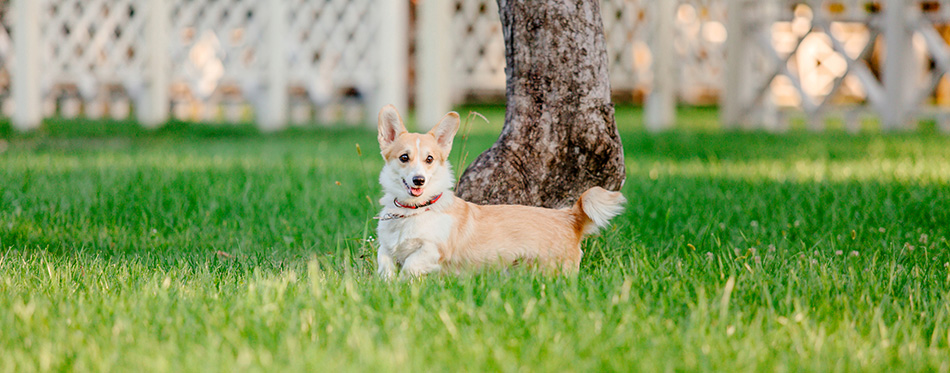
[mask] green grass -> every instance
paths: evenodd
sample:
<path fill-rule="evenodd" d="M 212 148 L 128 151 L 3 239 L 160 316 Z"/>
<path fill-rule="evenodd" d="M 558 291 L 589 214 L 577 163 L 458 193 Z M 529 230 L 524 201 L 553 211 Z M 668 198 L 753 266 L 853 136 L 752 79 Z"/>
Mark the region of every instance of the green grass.
<path fill-rule="evenodd" d="M 54 121 L 39 134 L 21 135 L 0 124 L 0 370 L 162 371 L 303 370 L 315 371 L 528 370 L 724 370 L 949 371 L 950 363 L 950 139 L 928 131 L 896 135 L 792 132 L 784 135 L 723 133 L 711 129 L 716 113 L 711 109 L 683 109 L 684 129 L 658 135 L 643 132 L 638 109 L 620 107 L 618 113 L 629 175 L 623 191 L 631 203 L 608 231 L 585 242 L 585 259 L 577 278 L 547 278 L 523 272 L 433 276 L 411 283 L 383 283 L 374 278 L 374 201 L 381 193 L 375 177 L 381 166 L 373 130 L 296 130 L 262 137 L 249 126 L 217 127 L 175 124 L 151 133 L 126 122 Z M 498 107 L 477 107 L 492 123 L 473 122 L 467 136 L 456 140 L 457 150 L 464 144 L 470 160 L 493 141 L 504 115 Z"/>

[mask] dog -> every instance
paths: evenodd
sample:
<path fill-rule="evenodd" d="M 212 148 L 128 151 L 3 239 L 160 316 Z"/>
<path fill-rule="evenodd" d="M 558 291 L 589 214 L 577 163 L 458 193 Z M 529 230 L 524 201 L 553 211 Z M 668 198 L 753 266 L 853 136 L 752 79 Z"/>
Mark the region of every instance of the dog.
<path fill-rule="evenodd" d="M 496 265 L 507 266 L 523 263 L 547 271 L 577 273 L 583 253 L 580 247 L 583 238 L 606 226 L 610 219 L 622 212 L 622 206 L 626 201 L 622 194 L 595 187 L 584 192 L 572 208 L 552 209 L 515 205 L 475 205 L 453 195 L 454 178 L 448 158 L 461 119 L 456 112 L 447 113 L 432 130 L 424 134 L 408 132 L 396 108 L 389 105 L 381 109 L 378 119 L 378 138 L 381 154 L 385 162 L 379 180 L 385 194 L 379 202 L 383 207 L 379 215 L 377 233 L 379 246 L 377 255 L 378 275 L 385 279 L 393 279 L 399 266 L 401 278 L 412 277 L 448 270 L 459 272 L 464 269 Z"/>

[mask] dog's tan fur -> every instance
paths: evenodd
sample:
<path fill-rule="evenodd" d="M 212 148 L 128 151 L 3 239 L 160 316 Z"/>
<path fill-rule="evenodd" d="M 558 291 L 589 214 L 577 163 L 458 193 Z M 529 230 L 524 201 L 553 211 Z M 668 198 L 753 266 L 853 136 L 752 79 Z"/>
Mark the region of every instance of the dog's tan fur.
<path fill-rule="evenodd" d="M 522 263 L 548 270 L 572 273 L 577 271 L 582 257 L 581 240 L 620 212 L 625 199 L 619 192 L 610 192 L 598 187 L 587 190 L 572 208 L 552 209 L 515 205 L 475 205 L 456 197 L 450 190 L 453 178 L 447 160 L 460 119 L 455 112 L 447 114 L 433 130 L 425 134 L 407 133 L 395 107 L 386 106 L 379 113 L 379 139 L 381 152 L 386 164 L 379 178 L 387 194 L 379 201 L 383 206 L 378 232 L 380 245 L 378 256 L 379 274 L 387 278 L 394 276 L 397 264 L 402 266 L 402 276 L 414 276 L 446 269 L 457 271 L 491 265 L 510 265 Z M 442 193 L 435 203 L 419 209 L 407 209 L 398 205 L 423 205 Z M 415 176 L 425 177 L 425 185 L 412 189 L 410 180 Z M 432 155 L 431 163 L 425 160 Z M 409 160 L 400 159 L 405 154 Z"/>

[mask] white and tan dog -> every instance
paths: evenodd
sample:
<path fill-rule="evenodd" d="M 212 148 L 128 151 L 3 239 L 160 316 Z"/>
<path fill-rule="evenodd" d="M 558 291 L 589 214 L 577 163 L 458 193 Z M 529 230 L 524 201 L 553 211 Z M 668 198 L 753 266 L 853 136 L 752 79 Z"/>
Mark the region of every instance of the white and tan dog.
<path fill-rule="evenodd" d="M 548 271 L 576 273 L 582 256 L 580 245 L 582 238 L 607 225 L 609 220 L 621 212 L 625 199 L 622 194 L 595 187 L 584 192 L 574 207 L 560 210 L 514 205 L 475 205 L 456 197 L 451 190 L 455 181 L 447 159 L 460 123 L 458 113 L 450 112 L 427 134 L 408 133 L 396 109 L 390 104 L 380 111 L 378 122 L 378 140 L 385 164 L 379 177 L 385 194 L 380 202 L 383 206 L 378 227 L 378 275 L 388 279 L 395 276 L 397 265 L 401 266 L 401 277 L 417 276 L 446 269 L 456 271 L 490 265 L 508 265 L 523 263 Z"/>

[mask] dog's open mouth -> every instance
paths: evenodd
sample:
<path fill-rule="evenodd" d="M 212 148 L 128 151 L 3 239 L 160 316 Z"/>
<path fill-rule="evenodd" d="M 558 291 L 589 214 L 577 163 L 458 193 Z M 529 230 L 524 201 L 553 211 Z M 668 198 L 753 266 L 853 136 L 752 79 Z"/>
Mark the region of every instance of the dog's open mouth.
<path fill-rule="evenodd" d="M 422 195 L 423 193 L 423 188 L 416 188 L 412 187 L 407 183 L 403 180 L 404 185 L 405 185 L 409 192 L 413 197 L 418 197 Z"/>

